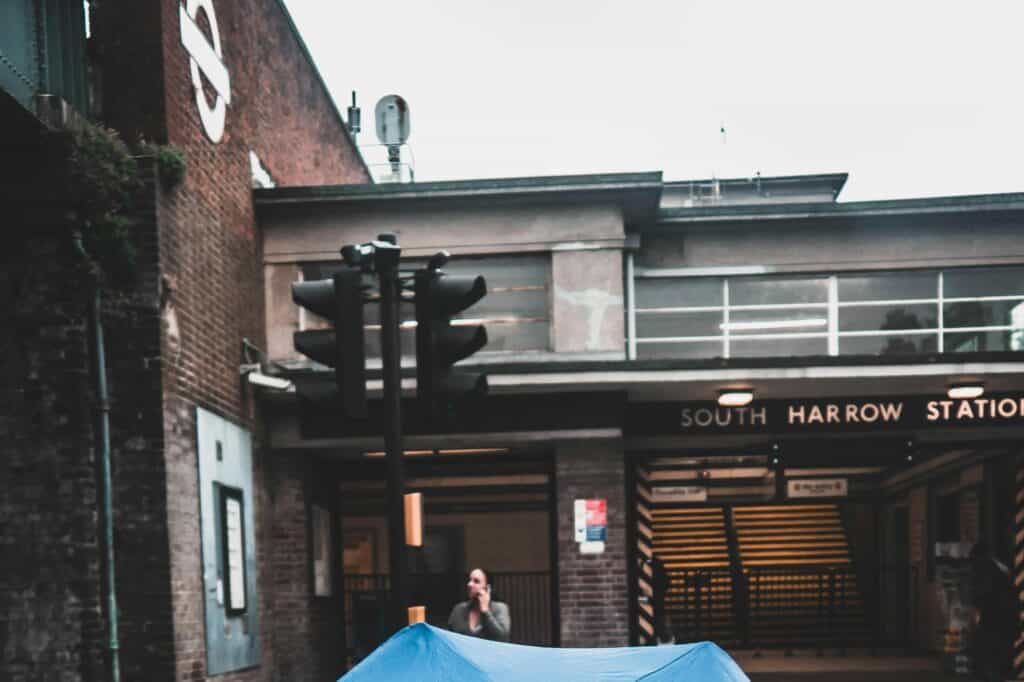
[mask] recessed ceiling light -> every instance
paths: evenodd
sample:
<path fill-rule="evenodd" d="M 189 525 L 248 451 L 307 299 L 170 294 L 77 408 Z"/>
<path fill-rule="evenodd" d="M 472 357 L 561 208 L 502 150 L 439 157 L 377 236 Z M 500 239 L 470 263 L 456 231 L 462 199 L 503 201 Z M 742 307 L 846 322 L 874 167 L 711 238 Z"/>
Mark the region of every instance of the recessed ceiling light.
<path fill-rule="evenodd" d="M 719 392 L 718 403 L 720 406 L 733 407 L 738 407 L 745 406 L 751 403 L 753 399 L 753 391 L 749 389 L 727 389 Z"/>
<path fill-rule="evenodd" d="M 948 389 L 947 394 L 950 399 L 971 399 L 981 397 L 984 393 L 984 386 L 981 384 L 957 384 L 951 385 Z"/>

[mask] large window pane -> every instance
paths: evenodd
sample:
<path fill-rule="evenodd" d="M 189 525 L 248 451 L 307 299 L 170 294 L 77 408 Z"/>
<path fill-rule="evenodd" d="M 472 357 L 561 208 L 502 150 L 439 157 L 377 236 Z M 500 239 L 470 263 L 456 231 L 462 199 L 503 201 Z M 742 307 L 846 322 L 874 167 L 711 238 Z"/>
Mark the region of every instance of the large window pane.
<path fill-rule="evenodd" d="M 716 337 L 721 335 L 722 312 L 714 312 L 680 313 L 644 313 L 638 314 L 636 320 L 638 338 L 711 336 Z"/>
<path fill-rule="evenodd" d="M 828 347 L 827 338 L 791 338 L 764 340 L 746 340 L 732 338 L 730 342 L 730 358 L 810 356 L 824 356 L 828 354 Z"/>
<path fill-rule="evenodd" d="M 944 307 L 944 328 L 1014 325 L 1024 329 L 1024 300 L 1010 301 L 960 302 L 949 304 Z"/>
<path fill-rule="evenodd" d="M 524 351 L 541 351 L 550 349 L 550 262 L 547 255 L 523 255 L 452 259 L 443 270 L 450 275 L 484 275 L 487 286 L 487 295 L 471 307 L 454 316 L 453 320 L 472 320 L 486 326 L 488 342 L 481 352 Z M 407 326 L 400 331 L 401 352 L 405 356 L 415 355 L 415 329 Z M 379 329 L 370 329 L 365 336 L 367 357 L 378 358 L 381 353 Z M 338 266 L 334 264 L 306 266 L 306 279 L 328 276 Z M 380 305 L 368 304 L 363 307 L 364 321 L 367 326 L 380 325 Z M 410 300 L 404 300 L 399 307 L 400 320 L 405 324 L 415 320 L 415 306 Z M 402 272 L 411 272 L 422 267 L 426 261 L 412 260 L 402 262 Z M 376 289 L 376 278 L 364 276 L 364 283 Z"/>
<path fill-rule="evenodd" d="M 789 279 L 781 278 L 751 278 L 729 279 L 729 301 L 731 306 L 740 305 L 790 304 L 799 303 L 826 303 L 828 299 L 828 288 L 827 277 Z"/>
<path fill-rule="evenodd" d="M 722 356 L 722 341 L 706 342 L 666 343 L 637 343 L 637 355 L 639 359 L 710 359 Z"/>
<path fill-rule="evenodd" d="M 721 278 L 690 278 L 662 279 L 636 279 L 636 308 L 690 307 L 721 306 L 723 302 L 722 295 L 723 286 Z"/>
<path fill-rule="evenodd" d="M 905 355 L 910 354 L 933 353 L 937 351 L 937 334 L 923 334 L 919 335 L 893 335 L 861 337 L 846 337 L 839 335 L 839 355 Z"/>
<path fill-rule="evenodd" d="M 922 305 L 873 306 L 842 306 L 839 310 L 839 331 L 866 330 L 892 330 L 929 329 L 937 327 L 937 304 L 924 304 Z"/>
<path fill-rule="evenodd" d="M 488 337 L 488 342 L 481 352 L 524 351 L 546 350 L 549 346 L 550 325 L 546 319 L 537 321 L 519 321 L 512 323 L 500 323 L 490 322 L 485 325 Z M 403 352 L 411 352 L 407 351 L 403 346 Z"/>
<path fill-rule="evenodd" d="M 945 333 L 944 338 L 944 352 L 959 353 L 1007 351 L 1019 351 L 1024 350 L 1024 335 L 1019 331 L 1000 331 L 996 332 L 969 332 Z"/>
<path fill-rule="evenodd" d="M 956 269 L 944 271 L 944 298 L 997 296 L 1024 296 L 1024 267 L 997 267 L 995 268 L 974 268 Z"/>
<path fill-rule="evenodd" d="M 936 299 L 938 292 L 938 280 L 936 271 L 911 271 L 901 272 L 870 273 L 853 275 L 842 275 L 838 277 L 838 298 L 840 302 L 855 301 L 872 301 L 905 299 Z"/>
<path fill-rule="evenodd" d="M 730 310 L 729 333 L 734 336 L 757 334 L 795 332 L 826 332 L 828 325 L 828 311 L 826 307 L 774 310 Z"/>

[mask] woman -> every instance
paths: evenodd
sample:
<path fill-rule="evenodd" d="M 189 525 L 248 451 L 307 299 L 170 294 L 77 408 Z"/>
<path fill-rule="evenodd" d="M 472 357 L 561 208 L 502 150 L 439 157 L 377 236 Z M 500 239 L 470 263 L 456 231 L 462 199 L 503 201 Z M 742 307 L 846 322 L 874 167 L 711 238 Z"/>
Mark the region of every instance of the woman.
<path fill-rule="evenodd" d="M 467 587 L 468 600 L 455 605 L 451 612 L 448 622 L 448 628 L 452 631 L 463 635 L 474 636 L 497 641 L 509 641 L 510 619 L 508 606 L 503 602 L 491 600 L 491 588 L 488 575 L 481 567 L 470 571 Z"/>

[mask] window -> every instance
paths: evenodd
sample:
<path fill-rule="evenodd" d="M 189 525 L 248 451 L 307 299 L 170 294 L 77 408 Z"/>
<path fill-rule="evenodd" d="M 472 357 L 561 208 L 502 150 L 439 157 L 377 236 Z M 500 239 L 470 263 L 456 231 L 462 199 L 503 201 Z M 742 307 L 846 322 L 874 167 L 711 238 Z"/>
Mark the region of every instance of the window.
<path fill-rule="evenodd" d="M 491 353 L 545 351 L 550 350 L 550 314 L 549 310 L 550 264 L 548 255 L 525 255 L 452 258 L 443 271 L 453 275 L 484 275 L 488 291 L 485 297 L 453 319 L 453 324 L 483 324 L 486 328 L 489 343 L 475 357 Z M 372 362 L 381 357 L 379 305 L 364 305 L 366 357 Z M 400 305 L 400 343 L 403 356 L 410 357 L 415 353 L 415 309 L 411 298 Z M 330 277 L 337 265 L 306 265 L 303 275 L 306 280 Z M 426 261 L 403 260 L 401 270 L 409 273 L 422 267 Z M 327 323 L 320 319 L 303 324 L 303 328 L 317 328 Z M 366 274 L 363 285 L 376 288 L 376 278 Z"/>
<path fill-rule="evenodd" d="M 1024 350 L 1024 266 L 795 276 L 682 277 L 649 271 L 637 275 L 630 311 L 635 321 L 637 358 L 776 357 L 830 355 L 893 355 Z"/>
<path fill-rule="evenodd" d="M 333 594 L 332 576 L 333 568 L 333 547 L 331 535 L 331 519 L 329 511 L 323 506 L 314 504 L 311 508 L 312 540 L 313 595 L 327 597 Z"/>
<path fill-rule="evenodd" d="M 242 490 L 220 486 L 220 506 L 222 562 L 221 571 L 222 577 L 225 609 L 229 615 L 239 615 L 247 610 L 247 601 L 245 567 L 245 544 L 244 540 L 243 499 Z"/>

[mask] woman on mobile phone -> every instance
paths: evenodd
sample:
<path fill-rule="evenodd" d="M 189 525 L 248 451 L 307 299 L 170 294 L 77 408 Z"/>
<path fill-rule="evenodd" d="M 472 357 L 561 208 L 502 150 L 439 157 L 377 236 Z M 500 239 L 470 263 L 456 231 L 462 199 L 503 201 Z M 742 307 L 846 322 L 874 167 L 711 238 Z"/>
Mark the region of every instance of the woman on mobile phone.
<path fill-rule="evenodd" d="M 491 599 L 491 589 L 488 573 L 479 567 L 470 572 L 466 587 L 468 599 L 455 605 L 452 610 L 448 622 L 448 628 L 456 633 L 498 641 L 509 641 L 510 616 L 507 604 Z"/>

